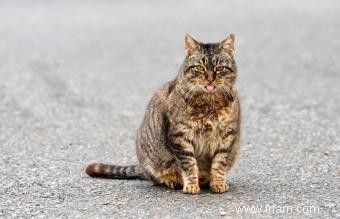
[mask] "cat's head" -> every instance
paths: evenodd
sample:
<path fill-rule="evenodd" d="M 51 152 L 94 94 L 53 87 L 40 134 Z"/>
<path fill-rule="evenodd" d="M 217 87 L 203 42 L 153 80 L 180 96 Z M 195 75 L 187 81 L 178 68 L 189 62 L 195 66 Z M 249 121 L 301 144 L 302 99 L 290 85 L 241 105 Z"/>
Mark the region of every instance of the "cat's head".
<path fill-rule="evenodd" d="M 234 58 L 234 45 L 235 39 L 234 34 L 230 34 L 227 38 L 218 43 L 200 43 L 191 36 L 187 34 L 185 37 L 185 60 L 183 66 L 183 70 L 180 79 L 181 83 L 190 94 L 198 94 L 200 93 L 210 95 L 222 94 L 231 95 L 231 90 L 236 78 L 236 64 Z"/>

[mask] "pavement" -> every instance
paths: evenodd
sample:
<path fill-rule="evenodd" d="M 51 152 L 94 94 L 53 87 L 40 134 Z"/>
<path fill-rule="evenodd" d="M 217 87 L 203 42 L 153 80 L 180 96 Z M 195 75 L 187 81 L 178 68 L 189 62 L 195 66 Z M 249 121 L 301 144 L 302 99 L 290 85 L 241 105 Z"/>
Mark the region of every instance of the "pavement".
<path fill-rule="evenodd" d="M 236 217 L 327 218 L 340 218 L 340 160 L 340 61 L 340 1 L 292 1 L 221 1 L 124 1 L 10 1 L 0 0 L 0 218 L 232 218 Z M 187 32 L 203 42 L 213 42 L 221 40 L 231 32 L 236 34 L 236 57 L 239 68 L 237 85 L 240 93 L 242 109 L 242 150 L 236 166 L 228 178 L 230 191 L 224 194 L 211 194 L 207 189 L 195 196 L 161 187 L 150 186 L 147 182 L 138 180 L 110 180 L 89 178 L 84 172 L 85 165 L 93 160 L 117 164 L 135 164 L 134 137 L 143 115 L 147 103 L 153 93 L 166 81 L 174 78 L 183 59 L 183 38 Z"/>

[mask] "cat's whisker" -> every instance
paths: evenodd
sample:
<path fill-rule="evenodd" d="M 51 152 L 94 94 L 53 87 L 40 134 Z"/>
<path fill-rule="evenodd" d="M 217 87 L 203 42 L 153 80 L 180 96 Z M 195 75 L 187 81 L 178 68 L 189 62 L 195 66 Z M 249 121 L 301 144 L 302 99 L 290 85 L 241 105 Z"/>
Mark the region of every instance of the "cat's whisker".
<path fill-rule="evenodd" d="M 232 89 L 231 91 L 230 87 L 225 84 L 221 84 L 221 89 L 224 95 L 224 96 L 230 100 L 234 99 L 233 98 L 232 93 Z"/>
<path fill-rule="evenodd" d="M 189 84 L 187 84 L 191 86 L 191 87 L 189 91 L 185 97 L 186 101 L 187 99 L 191 93 L 192 92 L 193 92 L 195 88 L 196 90 L 197 85 L 193 85 L 193 86 Z"/>

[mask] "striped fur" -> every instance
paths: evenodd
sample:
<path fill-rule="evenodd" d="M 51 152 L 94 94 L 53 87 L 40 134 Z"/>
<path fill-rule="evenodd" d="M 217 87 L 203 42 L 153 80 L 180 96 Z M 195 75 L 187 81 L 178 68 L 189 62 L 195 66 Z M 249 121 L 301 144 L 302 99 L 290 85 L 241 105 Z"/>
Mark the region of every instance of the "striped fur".
<path fill-rule="evenodd" d="M 237 70 L 234 58 L 234 35 L 232 34 L 221 42 L 213 44 L 206 44 L 198 42 L 188 34 L 185 38 L 185 59 L 176 79 L 165 84 L 152 98 L 146 110 L 143 122 L 138 130 L 136 140 L 136 149 L 139 165 L 126 167 L 96 163 L 88 166 L 86 170 L 87 174 L 93 177 L 98 177 L 122 179 L 145 179 L 154 184 L 163 184 L 171 188 L 182 188 L 184 193 L 197 194 L 200 190 L 200 186 L 209 184 L 211 192 L 218 193 L 227 192 L 226 176 L 235 162 L 239 150 L 240 132 L 240 106 L 235 83 Z"/>
<path fill-rule="evenodd" d="M 94 177 L 104 178 L 121 179 L 141 179 L 143 178 L 141 173 L 136 165 L 132 166 L 123 166 L 111 165 L 100 163 L 93 163 L 89 165 L 88 165 L 86 169 L 86 172 L 89 176 Z"/>

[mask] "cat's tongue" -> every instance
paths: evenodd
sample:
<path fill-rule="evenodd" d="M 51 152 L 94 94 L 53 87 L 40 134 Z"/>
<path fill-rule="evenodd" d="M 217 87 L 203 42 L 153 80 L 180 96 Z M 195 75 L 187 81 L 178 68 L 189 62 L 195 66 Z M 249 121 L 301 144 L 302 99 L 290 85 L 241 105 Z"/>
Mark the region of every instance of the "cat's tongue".
<path fill-rule="evenodd" d="M 207 85 L 206 88 L 208 92 L 213 92 L 215 90 L 215 86 L 213 85 Z"/>

